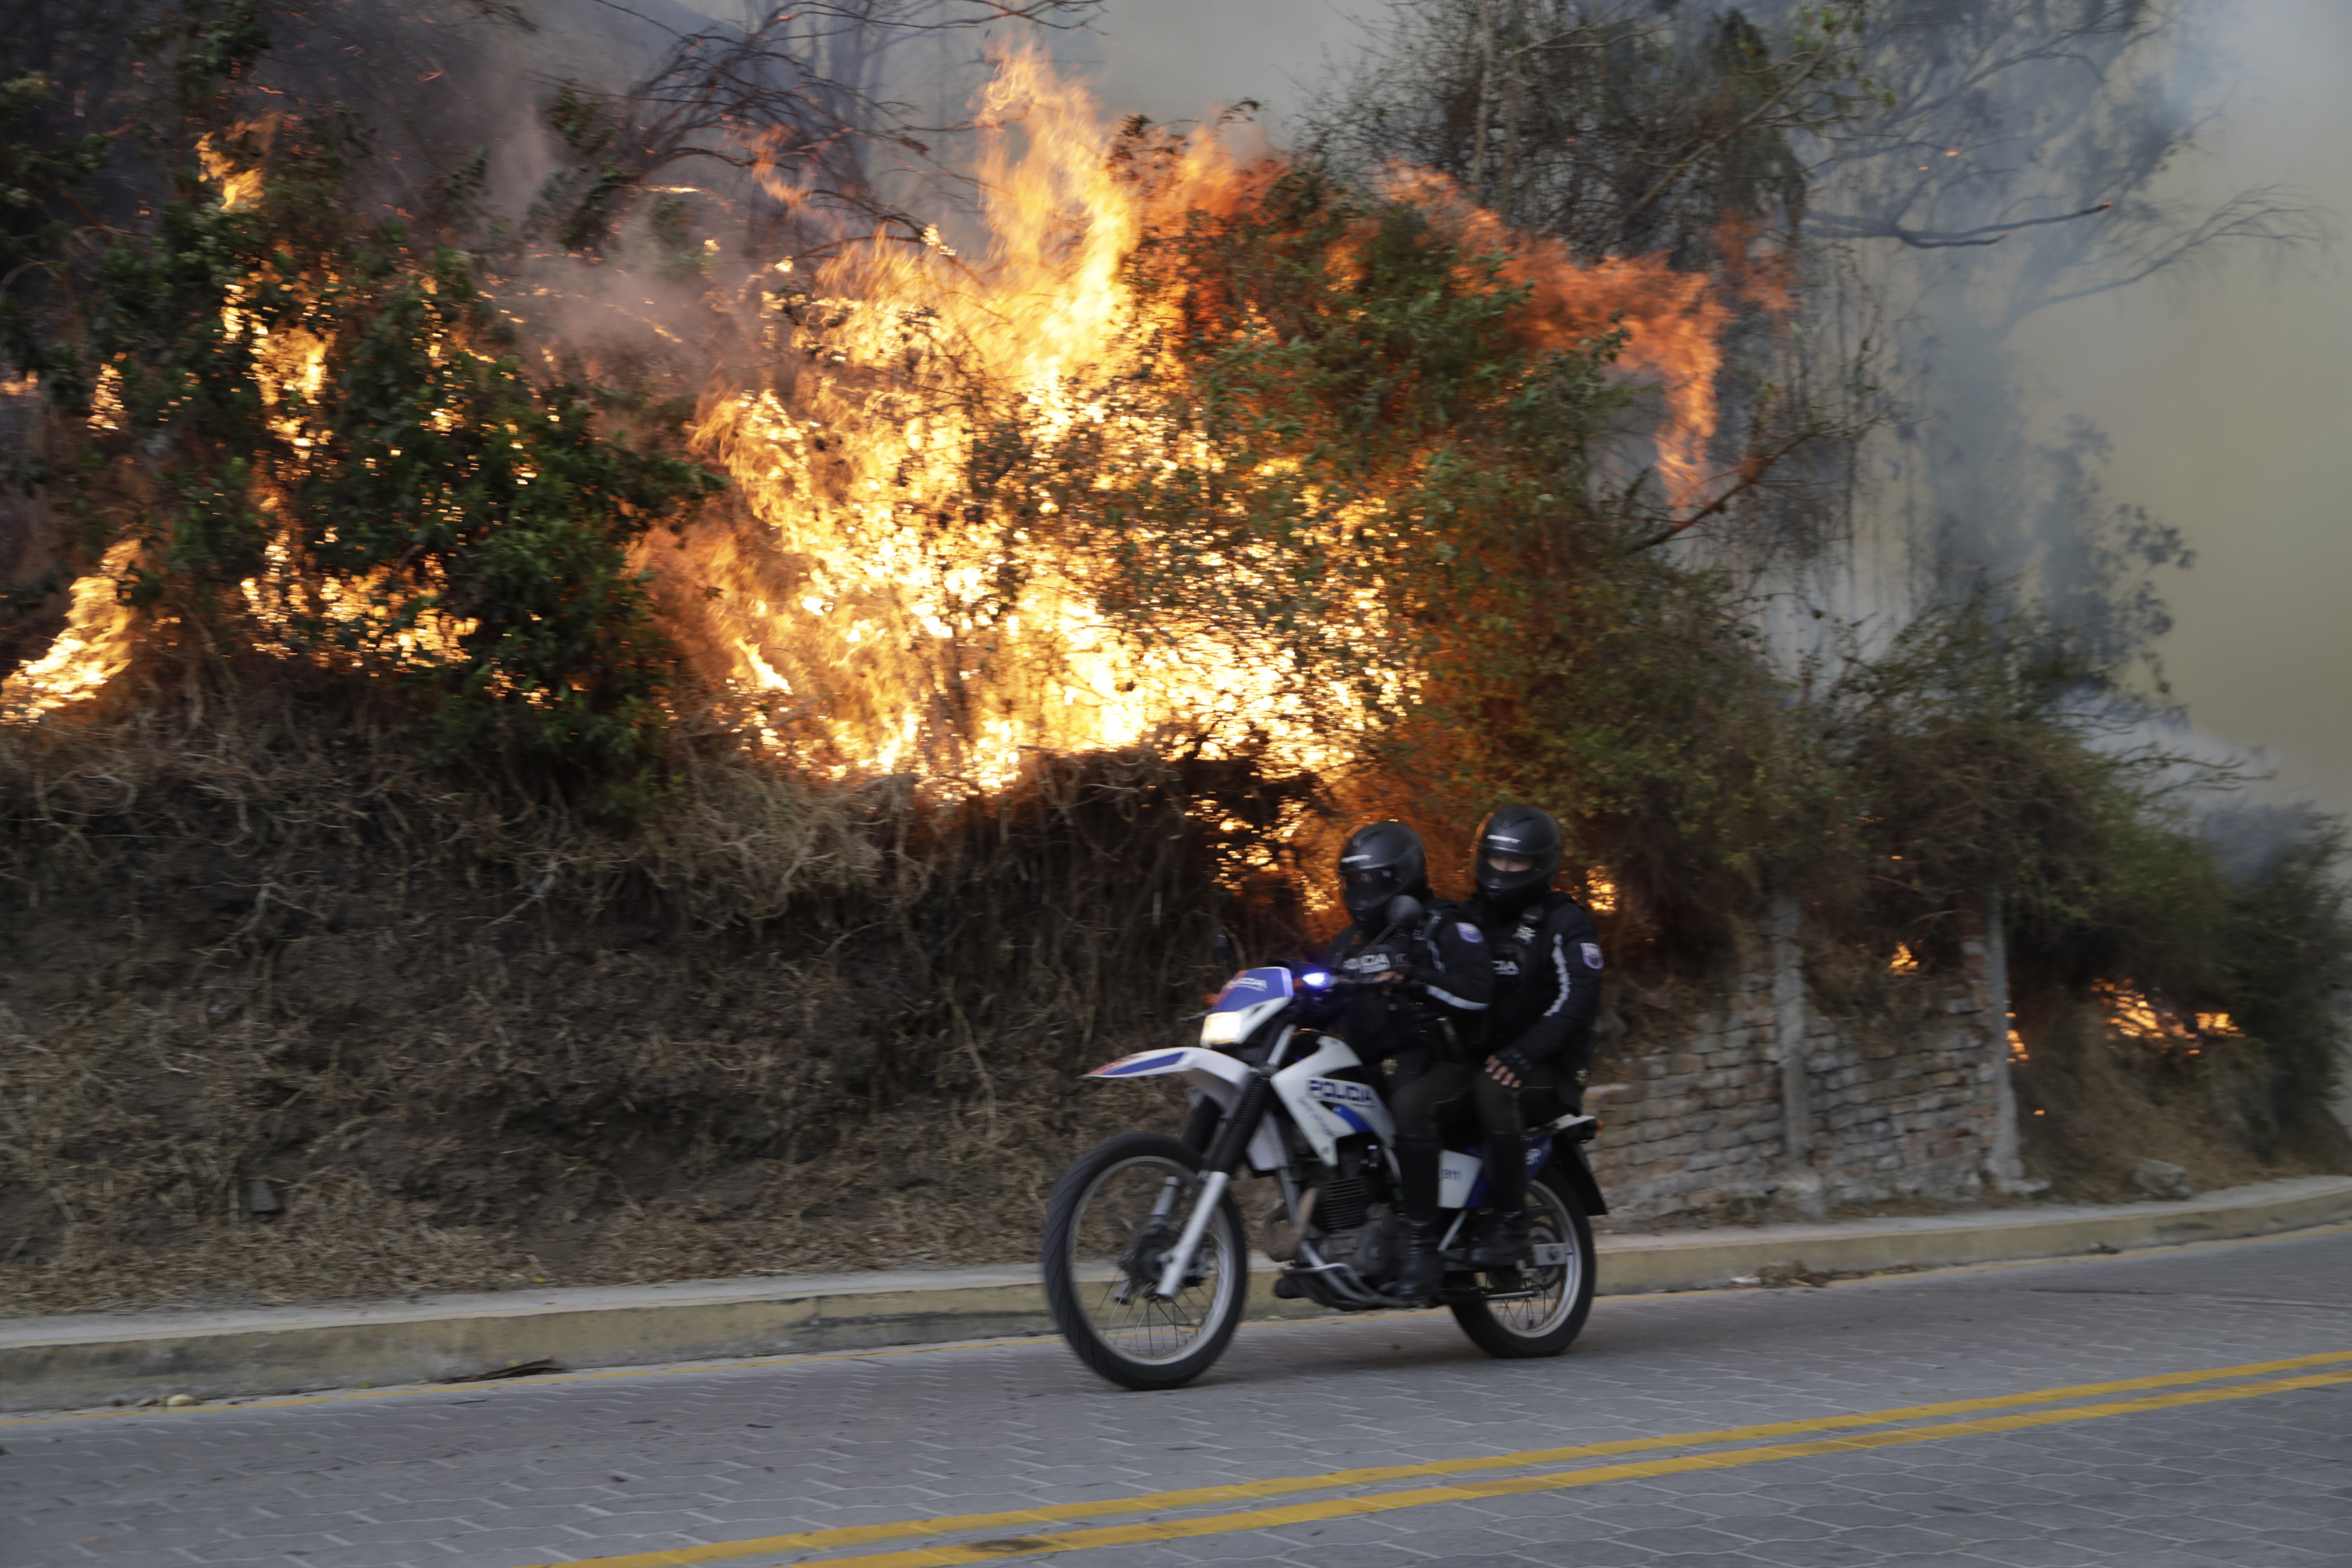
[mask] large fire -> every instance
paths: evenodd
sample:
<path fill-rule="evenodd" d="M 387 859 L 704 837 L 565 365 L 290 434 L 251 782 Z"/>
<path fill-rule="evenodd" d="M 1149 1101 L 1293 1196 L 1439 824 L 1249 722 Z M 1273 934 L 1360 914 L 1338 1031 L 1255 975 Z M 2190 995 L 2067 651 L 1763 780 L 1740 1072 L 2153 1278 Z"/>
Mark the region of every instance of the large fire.
<path fill-rule="evenodd" d="M 1114 378 L 1152 326 L 1120 268 L 1153 226 L 1235 209 L 1281 171 L 1209 131 L 1167 145 L 1149 181 L 1121 171 L 1116 131 L 1086 91 L 1030 54 L 1003 58 L 979 102 L 982 242 L 959 254 L 934 230 L 920 247 L 877 238 L 794 271 L 790 258 L 769 263 L 766 289 L 748 290 L 774 374 L 708 395 L 694 423 L 697 448 L 732 479 L 754 526 L 695 530 L 675 549 L 648 545 L 643 562 L 664 576 L 668 625 L 707 679 L 751 707 L 765 742 L 802 764 L 850 777 L 900 773 L 983 790 L 1013 779 L 1028 753 L 1116 747 L 1173 735 L 1210 755 L 1246 749 L 1279 767 L 1319 768 L 1345 759 L 1347 736 L 1312 717 L 1299 675 L 1272 639 L 1229 622 L 1150 637 L 1109 610 L 1053 541 L 972 503 L 976 384 L 1044 430 L 1097 423 L 1129 471 L 1204 458 L 1088 390 Z M 1565 346 L 1623 328 L 1622 366 L 1661 384 L 1665 405 L 1654 442 L 1660 480 L 1678 507 L 1702 501 L 1726 310 L 1704 279 L 1637 257 L 1580 262 L 1554 242 L 1516 237 L 1435 175 L 1398 169 L 1386 184 L 1475 252 L 1505 256 L 1507 279 L 1529 290 L 1524 326 L 1538 342 Z M 7 698 L 18 711 L 46 712 L 94 691 L 121 662 L 103 650 L 119 617 L 113 558 L 74 587 L 72 620 L 47 657 L 9 678 Z M 274 403 L 297 419 L 327 345 L 268 344 Z M 254 179 L 206 147 L 206 169 L 231 206 L 253 200 Z M 1265 567 L 1243 549 L 1209 563 L 1239 578 Z M 1358 616 L 1368 648 L 1380 641 L 1377 604 L 1368 595 Z M 248 595 L 265 627 L 274 620 L 266 584 Z M 1392 668 L 1379 675 L 1391 691 L 1410 689 L 1415 672 Z"/>

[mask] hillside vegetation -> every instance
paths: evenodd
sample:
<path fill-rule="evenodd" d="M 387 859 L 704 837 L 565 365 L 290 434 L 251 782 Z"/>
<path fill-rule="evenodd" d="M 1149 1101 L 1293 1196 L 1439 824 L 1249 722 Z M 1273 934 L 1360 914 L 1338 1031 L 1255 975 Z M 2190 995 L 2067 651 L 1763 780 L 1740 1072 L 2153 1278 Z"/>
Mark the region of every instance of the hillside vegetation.
<path fill-rule="evenodd" d="M 1614 1040 L 1658 1042 L 1720 985 L 1773 899 L 1797 900 L 1817 1006 L 1858 1009 L 1891 965 L 1957 975 L 1976 911 L 2002 910 L 2037 1157 L 2066 1191 L 2107 1196 L 2155 1123 L 2225 1176 L 2340 1163 L 2345 1139 L 2325 1113 L 2351 953 L 2336 823 L 2226 807 L 2231 775 L 2163 753 L 2158 570 L 2179 542 L 2138 511 L 2083 501 L 2063 558 L 2000 573 L 1914 540 L 1912 601 L 1863 616 L 1824 599 L 1877 524 L 1865 459 L 1906 426 L 1853 244 L 1916 234 L 1891 217 L 1825 238 L 1814 206 L 1885 135 L 1941 133 L 1937 48 L 2022 37 L 2015 59 L 2095 58 L 2114 113 L 2157 25 L 2136 9 L 2076 28 L 1990 0 L 1889 27 L 1859 4 L 1742 12 L 1601 4 L 1431 5 L 1343 86 L 1298 153 L 1264 157 L 1219 130 L 1113 121 L 1030 52 L 1000 56 L 966 126 L 934 132 L 831 72 L 927 28 L 1006 20 L 1005 7 L 817 6 L 745 29 L 682 24 L 635 83 L 499 74 L 514 20 L 117 0 L 68 14 L 31 6 L 0 96 L 0 414 L 13 442 L 0 517 L 0 1268 L 16 1310 L 1021 1257 L 1050 1175 L 1076 1146 L 1165 1105 L 1073 1079 L 1196 1006 L 1213 925 L 1286 951 L 1330 923 L 1323 874 L 1339 833 L 1376 813 L 1423 826 L 1443 864 L 1496 801 L 1545 803 L 1570 826 L 1570 883 L 1607 904 Z M 443 49 L 470 61 L 447 80 L 353 68 Z"/>

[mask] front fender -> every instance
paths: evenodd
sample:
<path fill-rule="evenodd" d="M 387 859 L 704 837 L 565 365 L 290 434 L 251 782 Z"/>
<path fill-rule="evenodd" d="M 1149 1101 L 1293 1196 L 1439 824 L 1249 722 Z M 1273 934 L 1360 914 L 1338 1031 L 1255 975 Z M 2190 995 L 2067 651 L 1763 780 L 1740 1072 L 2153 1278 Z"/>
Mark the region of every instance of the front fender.
<path fill-rule="evenodd" d="M 1136 1053 L 1102 1065 L 1084 1076 L 1088 1079 L 1108 1080 L 1154 1076 L 1179 1076 L 1189 1087 L 1214 1100 L 1228 1113 L 1234 1109 L 1252 1075 L 1250 1068 L 1222 1053 L 1193 1046 Z"/>
<path fill-rule="evenodd" d="M 1180 1076 L 1191 1090 L 1217 1103 L 1223 1112 L 1232 1114 L 1254 1074 L 1251 1068 L 1223 1053 L 1199 1047 L 1178 1047 L 1139 1053 L 1103 1065 L 1084 1076 L 1091 1079 L 1105 1080 L 1157 1076 Z M 1276 1116 L 1268 1114 L 1255 1129 L 1245 1155 L 1253 1168 L 1262 1173 L 1271 1173 L 1286 1163 L 1282 1135 Z"/>

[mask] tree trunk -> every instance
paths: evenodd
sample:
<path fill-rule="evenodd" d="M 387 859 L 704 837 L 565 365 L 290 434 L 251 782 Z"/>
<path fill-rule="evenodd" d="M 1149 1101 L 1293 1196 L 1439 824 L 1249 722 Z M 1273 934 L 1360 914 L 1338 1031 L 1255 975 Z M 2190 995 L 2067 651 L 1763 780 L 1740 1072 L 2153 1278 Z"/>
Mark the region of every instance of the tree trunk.
<path fill-rule="evenodd" d="M 1783 889 L 1771 895 L 1769 922 L 1774 1046 L 1780 1065 L 1783 1124 L 1783 1195 L 1809 1217 L 1819 1217 L 1822 1210 L 1822 1186 L 1811 1158 L 1811 1108 L 1809 1092 L 1806 997 L 1801 941 L 1801 907 L 1794 890 Z"/>
<path fill-rule="evenodd" d="M 1478 0 L 1481 48 L 1481 66 L 1471 163 L 1472 188 L 1475 199 L 1484 205 L 1490 200 L 1486 169 L 1488 129 L 1492 115 L 1492 100 L 1495 85 L 1496 46 L 1493 8 L 1496 0 Z"/>

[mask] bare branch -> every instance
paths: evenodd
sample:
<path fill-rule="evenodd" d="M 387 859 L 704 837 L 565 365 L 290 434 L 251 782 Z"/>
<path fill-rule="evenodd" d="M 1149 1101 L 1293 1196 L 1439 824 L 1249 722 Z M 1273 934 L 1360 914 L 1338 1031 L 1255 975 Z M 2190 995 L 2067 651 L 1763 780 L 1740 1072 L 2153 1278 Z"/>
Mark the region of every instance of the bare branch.
<path fill-rule="evenodd" d="M 1995 224 L 1958 231 L 1913 230 L 1891 220 L 1868 220 L 1817 212 L 1808 215 L 1808 223 L 1834 238 L 1894 238 L 1911 247 L 1926 249 L 1990 246 L 2024 228 L 2071 222 L 2111 211 L 2116 203 L 2104 202 L 2071 213 Z"/>
<path fill-rule="evenodd" d="M 1763 484 L 1772 470 L 1798 449 L 1823 437 L 1827 432 L 1810 423 L 1789 435 L 1770 447 L 1751 452 L 1736 468 L 1716 479 L 1733 478 L 1734 482 L 1714 500 L 1687 517 L 1673 521 L 1655 533 L 1629 547 L 1628 553 L 1637 553 L 1665 543 L 1711 518 L 1722 513 L 1735 501 Z"/>

